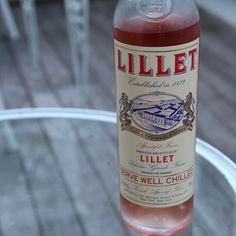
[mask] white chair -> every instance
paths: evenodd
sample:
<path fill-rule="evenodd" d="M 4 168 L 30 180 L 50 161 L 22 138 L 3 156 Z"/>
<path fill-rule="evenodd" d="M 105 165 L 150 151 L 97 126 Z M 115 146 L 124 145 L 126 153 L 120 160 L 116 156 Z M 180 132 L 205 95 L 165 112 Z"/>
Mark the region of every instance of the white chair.
<path fill-rule="evenodd" d="M 68 32 L 68 36 L 70 45 L 70 50 L 73 73 L 76 82 L 80 87 L 84 87 L 88 78 L 89 52 L 88 40 L 89 36 L 89 0 L 64 0 L 65 9 Z M 39 32 L 37 20 L 37 13 L 35 5 L 35 0 L 20 0 L 28 44 L 32 62 L 33 72 L 36 72 L 34 78 L 40 77 L 40 49 Z M 9 5 L 8 0 L 0 0 L 0 4 L 1 8 L 4 18 L 5 23 L 7 26 L 11 39 L 14 40 L 19 38 L 19 34 L 10 9 Z"/>
<path fill-rule="evenodd" d="M 34 75 L 33 78 L 38 78 L 40 75 L 40 49 L 39 36 L 39 32 L 37 20 L 37 16 L 35 4 L 35 0 L 20 0 L 23 17 L 26 33 L 28 43 L 29 47 L 29 50 L 31 58 Z"/>
<path fill-rule="evenodd" d="M 10 36 L 11 40 L 17 40 L 19 37 L 19 33 L 15 22 L 10 8 L 8 0 L 0 0 L 0 9 L 2 13 L 3 19 Z"/>
<path fill-rule="evenodd" d="M 68 34 L 70 45 L 71 58 L 74 76 L 76 80 L 77 85 L 81 86 L 81 85 L 87 88 L 86 83 L 88 78 L 89 66 L 89 0 L 64 0 L 66 15 Z"/>
<path fill-rule="evenodd" d="M 65 11 L 66 13 L 66 17 L 70 47 L 71 60 L 72 64 L 73 74 L 77 84 L 80 87 L 87 87 L 85 86 L 88 76 L 88 57 L 89 53 L 88 48 L 89 17 L 89 0 L 64 0 Z M 21 0 L 21 4 L 27 36 L 34 70 L 38 71 L 40 64 L 40 58 L 39 33 L 37 21 L 37 14 L 35 6 L 35 0 Z"/>
<path fill-rule="evenodd" d="M 24 21 L 26 31 L 27 39 L 29 45 L 29 49 L 32 63 L 33 71 L 39 71 L 40 69 L 39 38 L 37 19 L 37 16 L 35 8 L 35 3 L 34 5 L 35 0 L 19 0 L 21 1 L 21 5 Z M 12 41 L 19 39 L 19 32 L 16 25 L 9 3 L 9 0 L 0 0 L 0 7 L 3 17 L 4 22 L 9 33 L 9 35 Z"/>

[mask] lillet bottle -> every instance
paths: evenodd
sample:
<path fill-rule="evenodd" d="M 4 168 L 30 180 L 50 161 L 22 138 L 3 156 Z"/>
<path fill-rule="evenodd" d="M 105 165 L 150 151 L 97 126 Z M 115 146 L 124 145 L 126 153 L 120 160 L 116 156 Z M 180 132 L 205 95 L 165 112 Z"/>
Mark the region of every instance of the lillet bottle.
<path fill-rule="evenodd" d="M 199 63 L 199 45 L 200 27 L 198 10 L 193 0 L 119 0 L 114 17 L 114 43 L 118 129 L 118 139 L 120 186 L 121 208 L 124 221 L 132 228 L 145 235 L 171 235 L 191 224 L 193 205 L 196 127 Z"/>

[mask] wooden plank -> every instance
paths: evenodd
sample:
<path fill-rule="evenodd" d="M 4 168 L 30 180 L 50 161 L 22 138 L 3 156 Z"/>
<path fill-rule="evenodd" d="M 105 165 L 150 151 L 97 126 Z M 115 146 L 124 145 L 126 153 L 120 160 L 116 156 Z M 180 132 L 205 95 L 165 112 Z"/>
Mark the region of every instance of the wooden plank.
<path fill-rule="evenodd" d="M 26 236 L 39 235 L 39 226 L 37 223 L 34 210 L 30 198 L 30 193 L 27 188 L 25 179 L 22 173 L 22 168 L 21 164 L 19 160 L 19 154 L 17 150 L 12 150 L 4 134 L 4 129 L 0 123 L 1 133 L 0 137 L 1 141 L 0 150 L 1 159 L 0 170 L 1 175 L 0 182 L 1 186 L 0 193 L 0 206 L 1 210 L 0 215 L 1 226 L 0 235 L 8 236 L 17 235 L 22 236 Z"/>
<path fill-rule="evenodd" d="M 18 133 L 19 142 L 21 145 L 22 162 L 25 166 L 25 174 L 29 185 L 32 191 L 32 195 L 34 199 L 35 210 L 39 216 L 38 220 L 43 229 L 43 235 L 65 235 L 69 232 L 74 235 L 81 234 L 81 232 L 78 223 L 75 219 L 70 203 L 69 203 L 67 194 L 63 186 L 56 185 L 52 185 L 52 183 L 60 183 L 60 177 L 54 166 L 50 151 L 45 142 L 45 137 L 42 132 L 41 128 L 37 124 L 37 122 L 30 125 L 26 122 L 25 126 L 22 125 L 23 121 L 20 125 L 15 127 L 20 132 L 24 131 L 25 136 Z M 22 75 L 21 80 L 21 86 L 24 85 L 26 90 L 34 97 L 29 88 L 36 84 L 37 92 L 41 94 L 43 87 L 42 81 L 35 81 L 31 78 L 27 64 L 27 56 L 25 48 L 26 46 L 22 42 L 17 46 L 7 45 L 11 50 L 16 59 L 17 67 Z M 40 137 L 42 142 L 37 144 L 36 148 L 29 143 L 29 136 L 31 133 Z M 40 173 L 37 177 L 35 175 L 33 166 L 37 166 L 39 162 L 44 163 L 36 170 L 44 174 L 44 178 L 40 180 Z M 14 100 L 12 100 L 8 107 L 14 107 Z M 25 133 L 28 127 L 29 133 Z M 28 160 L 29 155 L 32 159 Z M 27 82 L 29 82 L 30 86 L 28 86 Z M 54 102 L 50 98 L 51 103 Z M 32 100 L 32 104 L 36 103 Z M 49 96 L 46 101 L 49 101 Z M 27 76 L 28 81 L 25 80 Z M 45 91 L 49 93 L 51 91 Z M 35 137 L 35 138 L 37 142 L 37 137 Z"/>
<path fill-rule="evenodd" d="M 47 137 L 37 122 L 28 122 L 21 122 L 20 126 L 17 130 L 17 137 L 21 146 L 21 152 L 24 159 L 25 167 L 28 178 L 30 178 L 30 182 L 32 187 L 32 191 L 36 202 L 36 206 L 40 219 L 43 230 L 43 235 L 54 235 L 61 236 L 70 234 L 75 235 L 86 235 L 81 230 L 79 223 L 74 215 L 73 206 L 71 206 L 68 193 L 62 183 L 62 179 L 59 172 L 47 141 Z M 24 135 L 22 135 L 22 131 L 24 131 Z"/>
<path fill-rule="evenodd" d="M 67 235 L 69 231 L 73 235 L 87 235 L 82 233 L 79 224 L 76 220 L 74 212 L 69 200 L 68 192 L 66 192 L 65 187 L 61 185 L 61 178 L 55 166 L 51 151 L 45 141 L 45 135 L 41 127 L 37 122 L 32 122 L 29 126 L 29 122 L 25 122 L 24 127 L 22 122 L 18 128 L 20 134 L 23 130 L 25 135 L 18 134 L 19 142 L 20 143 L 23 160 L 22 160 L 25 164 L 26 173 L 29 179 L 29 181 L 32 187 L 32 191 L 35 199 L 35 206 L 39 215 L 44 234 L 42 235 Z M 36 99 L 43 101 L 50 101 L 51 105 L 55 106 L 55 104 L 52 97 L 47 96 L 46 100 L 41 100 L 42 96 L 40 96 Z M 34 84 L 40 85 L 40 89 L 42 89 L 42 82 L 38 81 L 28 81 L 32 79 L 31 76 L 27 82 Z M 29 140 L 36 143 L 38 145 L 30 145 Z M 35 104 L 37 104 L 34 97 L 35 95 L 32 94 Z M 30 91 L 29 86 L 27 91 Z M 22 63 L 23 63 L 22 56 L 21 56 Z M 24 68 L 22 64 L 21 68 Z M 28 133 L 26 132 L 28 127 Z M 31 158 L 29 160 L 29 154 Z M 34 89 L 33 93 L 36 92 Z"/>
<path fill-rule="evenodd" d="M 85 152 L 94 171 L 98 174 L 102 184 L 105 191 L 109 193 L 108 197 L 110 198 L 110 202 L 115 206 L 116 212 L 119 207 L 119 196 L 118 192 L 119 188 L 118 183 L 118 160 L 116 146 L 115 142 L 110 138 L 111 134 L 114 138 L 116 135 L 116 129 L 114 125 L 101 124 L 93 123 L 89 123 L 83 130 L 77 125 L 79 136 L 80 134 L 80 139 L 81 145 L 85 147 Z M 92 142 L 96 143 L 96 153 L 94 153 L 94 149 L 90 146 L 86 144 L 86 140 L 92 140 Z M 101 146 L 101 139 L 103 144 Z M 120 216 L 117 211 L 116 214 Z"/>
<path fill-rule="evenodd" d="M 24 236 L 40 235 L 41 227 L 37 220 L 37 212 L 35 211 L 31 196 L 31 192 L 24 172 L 24 166 L 22 165 L 21 158 L 19 151 L 19 145 L 15 137 L 13 126 L 7 122 L 0 122 L 0 138 L 1 142 L 0 149 L 1 162 L 0 167 L 0 180 L 1 184 L 0 195 L 0 220 L 1 224 L 0 231 L 0 235 L 9 236 L 15 235 Z M 5 83 L 1 83 L 10 75 L 2 68 L 2 63 L 0 63 L 0 72 L 1 70 L 0 79 L 0 110 L 5 108 L 4 100 L 2 98 L 2 94 L 9 94 L 8 87 L 5 87 Z M 8 62 L 12 62 L 6 50 L 4 52 L 5 57 Z M 16 93 L 15 98 L 21 101 L 22 93 Z"/>
<path fill-rule="evenodd" d="M 223 2 L 221 1 L 207 0 L 209 1 L 200 0 L 195 1 L 200 5 L 201 9 L 202 8 L 206 11 L 212 14 L 215 18 L 219 19 L 219 18 L 225 21 L 233 26 L 236 26 L 236 21 L 234 16 L 236 6 L 236 2 L 231 0 L 227 0 Z"/>
<path fill-rule="evenodd" d="M 5 166 L 4 171 L 0 172 L 7 174 L 11 173 L 11 178 L 20 178 L 14 182 L 10 181 L 9 185 L 6 185 L 7 181 L 3 184 L 8 187 L 11 192 L 7 191 L 7 192 L 2 191 L 1 196 L 1 215 L 4 235 L 14 235 L 17 231 L 17 235 L 38 235 L 40 230 L 40 226 L 36 223 L 36 214 L 33 208 L 32 202 L 29 199 L 30 194 L 25 177 L 23 173 L 21 162 L 19 162 L 19 154 L 17 150 L 17 144 L 14 137 L 9 137 L 8 135 L 4 148 L 8 149 L 4 152 L 5 160 L 0 166 Z M 27 98 L 19 87 L 16 79 L 17 75 L 15 71 L 12 68 L 14 64 L 5 47 L 1 43 L 0 45 L 2 54 L 0 66 L 1 88 L 1 94 L 4 94 L 4 102 L 8 103 L 12 99 L 12 95 L 14 92 L 15 103 L 16 101 L 17 105 L 25 106 Z M 8 123 L 2 123 L 3 128 L 5 133 L 7 127 L 11 135 L 13 134 L 12 130 L 12 126 Z M 4 108 L 3 100 L 1 102 L 1 107 Z M 16 209 L 20 209 L 17 212 Z M 11 86 L 14 84 L 14 87 Z"/>
<path fill-rule="evenodd" d="M 18 79 L 18 75 L 16 70 L 14 60 L 10 55 L 4 43 L 9 41 L 1 41 L 0 46 L 0 50 L 2 55 L 0 58 L 0 67 L 1 87 L 1 91 L 2 97 L 4 94 L 4 102 L 8 104 L 9 103 L 14 99 L 15 105 L 15 107 L 26 107 L 29 99 L 25 93 L 24 88 L 21 87 Z"/>
<path fill-rule="evenodd" d="M 234 117 L 236 113 L 232 105 L 227 104 L 227 100 L 222 98 L 218 93 L 218 89 L 214 87 L 215 85 L 210 86 L 203 80 L 199 83 L 201 84 L 200 89 L 200 93 L 199 112 L 198 114 L 199 118 L 199 122 L 200 134 L 209 142 L 220 149 L 234 160 L 236 161 L 235 157 L 234 138 L 236 134 L 235 124 Z M 201 74 L 203 73 L 207 76 L 216 78 L 218 75 L 213 73 L 204 67 L 202 66 Z M 224 121 L 227 120 L 227 122 Z"/>
<path fill-rule="evenodd" d="M 235 27 L 230 26 L 230 25 L 216 17 L 201 9 L 200 13 L 201 17 L 202 27 L 203 32 L 207 32 L 207 33 L 212 35 L 217 40 L 222 41 L 224 45 L 228 45 L 231 48 L 235 49 L 235 40 L 236 34 Z"/>
<path fill-rule="evenodd" d="M 200 99 L 210 99 L 208 101 L 214 104 L 216 101 L 221 100 L 226 106 L 231 107 L 235 106 L 236 104 L 234 97 L 234 95 L 236 91 L 234 87 L 228 83 L 226 78 L 225 80 L 223 76 L 221 76 L 218 72 L 210 70 L 207 66 L 203 65 L 201 66 L 200 79 Z M 208 87 L 212 92 L 209 94 L 205 92 L 204 91 L 204 87 Z"/>
<path fill-rule="evenodd" d="M 115 207 L 109 198 L 108 189 L 104 188 L 103 179 L 101 179 L 100 175 L 104 170 L 104 168 L 94 169 L 94 163 L 87 152 L 87 149 L 96 150 L 92 155 L 97 157 L 96 162 L 102 163 L 111 156 L 107 156 L 105 152 L 101 157 L 98 153 L 97 155 L 97 150 L 100 145 L 100 140 L 97 142 L 94 138 L 94 136 L 102 137 L 99 128 L 101 126 L 95 123 L 94 128 L 91 133 L 87 128 L 92 125 L 93 127 L 93 123 L 81 122 L 75 122 L 73 131 L 69 123 L 59 121 L 59 122 L 54 121 L 46 123 L 50 137 L 59 137 L 57 138 L 51 139 L 52 145 L 57 154 L 59 163 L 63 168 L 67 182 L 72 194 L 76 198 L 75 205 L 77 210 L 81 215 L 86 225 L 88 235 L 126 235 L 124 232 L 120 223 L 117 219 L 117 212 L 115 211 Z M 116 177 L 113 171 L 111 176 L 107 176 L 110 180 Z M 81 133 L 85 133 L 89 136 L 81 136 Z M 64 136 L 65 130 L 67 130 L 67 137 Z M 78 130 L 78 135 L 74 131 Z M 67 143 L 66 147 L 62 144 Z M 75 141 L 79 138 L 79 142 Z"/>
<path fill-rule="evenodd" d="M 200 137 L 202 137 L 210 143 L 211 145 L 216 146 L 223 152 L 228 154 L 231 158 L 235 158 L 234 153 L 235 153 L 234 146 L 231 145 L 234 144 L 235 136 L 235 135 L 229 132 L 228 131 L 222 124 L 215 119 L 215 115 L 208 111 L 206 107 L 202 106 L 199 106 L 199 117 L 199 121 L 201 130 L 201 134 Z"/>
<path fill-rule="evenodd" d="M 100 229 L 101 233 L 105 233 L 105 235 L 111 235 L 114 230 L 114 227 L 117 228 L 116 232 L 120 235 L 122 231 L 122 227 L 118 222 L 116 227 L 116 223 L 112 217 L 112 208 L 104 208 L 102 207 L 100 211 L 91 212 L 90 216 L 86 218 L 86 214 L 88 214 L 88 213 L 81 210 L 81 201 L 77 199 L 76 204 L 80 207 L 78 210 L 84 217 L 82 218 L 88 219 L 86 220 L 90 219 L 87 224 L 87 232 L 91 235 L 95 235 L 95 230 L 97 233 L 100 227 Z M 35 101 L 36 105 L 40 106 L 41 105 L 41 101 L 37 98 L 37 91 L 34 91 L 34 86 L 30 86 L 30 90 L 33 94 L 34 93 L 33 97 Z M 102 214 L 104 222 L 107 222 L 106 226 L 107 225 L 112 225 L 112 227 L 108 227 L 102 228 L 101 225 L 98 220 L 99 219 L 101 218 L 99 214 Z M 48 133 L 51 126 L 52 128 L 53 124 L 46 122 L 45 121 L 43 127 L 45 127 Z M 87 205 L 91 207 L 92 201 L 91 203 L 91 199 L 95 205 L 96 201 L 92 198 L 85 198 L 85 200 L 89 201 Z M 74 191 L 72 187 L 74 187 L 76 183 L 73 182 L 72 185 L 68 182 L 67 183 L 69 184 L 70 188 L 72 194 L 74 194 Z M 56 145 L 53 150 L 58 153 L 62 153 L 60 148 L 60 152 L 57 151 L 57 148 L 61 147 L 64 148 L 61 144 L 60 146 Z M 70 170 L 66 169 L 67 176 L 71 176 L 72 175 Z M 101 199 L 102 197 L 104 203 L 108 203 L 106 199 L 104 199 L 105 193 L 103 196 L 101 193 Z M 93 223 L 91 219 L 92 214 L 97 217 L 94 218 L 94 222 Z M 64 154 L 62 157 L 60 154 L 60 161 L 64 160 Z M 90 173 L 88 169 L 87 171 L 89 175 L 93 176 L 93 172 Z M 98 186 L 100 185 L 95 183 L 90 186 L 95 186 L 93 185 L 100 187 Z M 60 166 L 56 164 L 58 170 Z M 51 67 L 52 71 L 56 68 Z M 47 86 L 46 82 L 43 86 Z M 101 204 L 96 204 L 97 206 L 101 205 L 102 206 Z M 68 131 L 71 129 L 64 129 Z M 63 136 L 64 134 L 65 133 L 63 129 Z M 107 215 L 106 216 L 103 214 L 107 213 Z M 27 77 L 25 77 L 27 81 L 28 81 Z M 67 165 L 63 165 L 64 168 Z M 57 102 L 55 99 L 55 103 Z M 54 158 L 54 162 L 55 164 L 55 160 Z M 31 84 L 31 82 L 28 83 Z M 51 141 L 54 142 L 54 140 Z M 50 79 L 52 78 L 47 78 Z"/>
<path fill-rule="evenodd" d="M 225 235 L 233 235 L 234 223 L 233 217 L 229 217 L 232 213 L 232 206 L 234 209 L 235 203 L 234 196 L 235 194 L 225 178 L 223 173 L 221 173 L 217 170 L 210 164 L 205 161 L 198 158 L 197 172 L 196 179 L 198 184 L 197 184 L 195 193 L 195 197 L 197 209 L 196 214 L 197 217 L 195 229 L 200 231 L 195 235 L 204 235 L 208 236 L 214 235 L 218 236 Z M 229 219 L 223 221 L 221 219 Z"/>
<path fill-rule="evenodd" d="M 4 23 L 3 24 L 3 20 L 4 19 L 0 18 L 0 22 L 2 27 L 0 27 L 0 38 L 3 39 L 1 38 L 5 38 L 9 35 L 7 35 L 7 30 Z"/>
<path fill-rule="evenodd" d="M 203 48 L 202 49 L 202 54 L 203 60 L 208 56 L 213 56 L 210 54 L 214 53 L 212 54 L 218 56 L 211 62 L 218 61 L 216 62 L 224 60 L 224 64 L 220 63 L 223 68 L 226 63 L 227 66 L 232 68 L 234 64 L 234 60 L 236 57 L 235 55 L 236 49 L 235 45 L 231 45 L 231 43 L 224 39 L 226 37 L 220 34 L 216 34 L 207 30 L 203 30 L 202 36 L 201 36 Z M 207 59 L 206 62 L 208 62 Z M 219 68 L 216 69 L 219 70 Z"/>
<path fill-rule="evenodd" d="M 211 49 L 210 48 L 208 44 L 210 43 L 202 43 L 202 54 L 202 66 L 206 67 L 214 73 L 217 73 L 216 79 L 210 77 L 210 78 L 206 78 L 209 82 L 211 78 L 212 84 L 213 82 L 220 87 L 223 91 L 227 92 L 229 88 L 227 87 L 231 86 L 234 88 L 235 85 L 235 77 L 234 58 L 231 57 L 229 61 L 228 57 L 226 53 L 223 58 L 222 55 L 217 53 L 217 50 Z M 215 61 L 214 58 L 218 58 Z M 236 90 L 234 89 L 234 93 Z M 218 82 L 217 80 L 218 77 Z M 229 92 L 231 91 L 230 89 Z"/>

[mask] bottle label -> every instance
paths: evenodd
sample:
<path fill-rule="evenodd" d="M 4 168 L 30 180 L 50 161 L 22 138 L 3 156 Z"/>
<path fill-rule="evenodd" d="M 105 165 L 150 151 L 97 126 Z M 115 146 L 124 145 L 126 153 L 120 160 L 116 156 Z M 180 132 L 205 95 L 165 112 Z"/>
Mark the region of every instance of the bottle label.
<path fill-rule="evenodd" d="M 198 85 L 199 39 L 186 44 L 168 47 L 141 47 L 124 44 L 115 40 L 116 90 L 117 99 L 118 131 L 120 186 L 121 195 L 129 201 L 137 205 L 155 208 L 162 208 L 169 207 L 181 204 L 190 199 L 193 195 L 194 183 L 193 184 L 194 174 L 196 129 L 197 89 Z"/>

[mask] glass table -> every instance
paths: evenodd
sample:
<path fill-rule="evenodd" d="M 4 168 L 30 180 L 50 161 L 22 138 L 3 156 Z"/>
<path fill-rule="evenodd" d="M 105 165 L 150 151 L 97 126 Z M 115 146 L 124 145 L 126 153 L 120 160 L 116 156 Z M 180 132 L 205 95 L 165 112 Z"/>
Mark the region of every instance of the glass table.
<path fill-rule="evenodd" d="M 78 236 L 116 236 L 137 235 L 126 227 L 122 221 L 119 209 L 118 176 L 118 170 L 116 144 L 116 113 L 91 110 L 58 108 L 52 109 L 37 108 L 33 109 L 5 110 L 0 112 L 0 221 L 0 236 Z M 193 225 L 177 236 L 236 236 L 236 166 L 223 154 L 203 141 L 197 139 L 197 164 L 195 205 Z"/>

